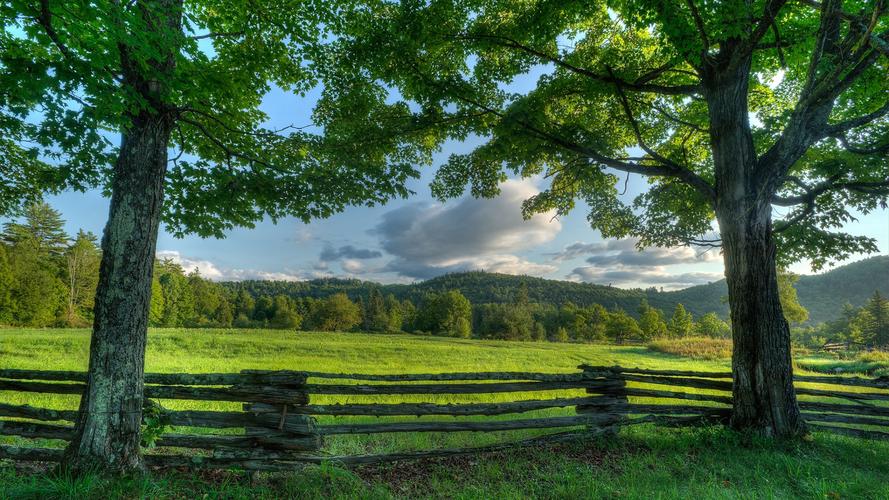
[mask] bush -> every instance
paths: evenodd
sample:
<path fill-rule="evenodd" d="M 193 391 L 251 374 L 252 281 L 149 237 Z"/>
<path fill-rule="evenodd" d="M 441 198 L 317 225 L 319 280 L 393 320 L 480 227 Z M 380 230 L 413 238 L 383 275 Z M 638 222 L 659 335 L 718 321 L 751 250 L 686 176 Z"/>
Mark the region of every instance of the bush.
<path fill-rule="evenodd" d="M 732 352 L 732 341 L 729 339 L 717 339 L 705 337 L 686 337 L 688 338 L 661 340 L 655 341 L 648 344 L 648 349 L 653 351 L 695 359 L 710 360 L 715 360 L 730 359 Z"/>

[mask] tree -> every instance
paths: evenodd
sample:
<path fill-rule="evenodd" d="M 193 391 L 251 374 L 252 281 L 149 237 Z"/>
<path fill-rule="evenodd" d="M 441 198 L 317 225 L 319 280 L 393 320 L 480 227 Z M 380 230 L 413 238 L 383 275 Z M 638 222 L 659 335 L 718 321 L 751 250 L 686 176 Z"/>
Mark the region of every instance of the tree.
<path fill-rule="evenodd" d="M 606 325 L 606 334 L 618 344 L 629 338 L 639 338 L 643 333 L 635 319 L 631 318 L 622 308 L 609 313 Z"/>
<path fill-rule="evenodd" d="M 733 426 L 775 436 L 799 435 L 805 430 L 793 386 L 789 328 L 781 310 L 776 268 L 807 257 L 817 267 L 836 257 L 877 250 L 874 238 L 838 232 L 854 209 L 869 212 L 889 198 L 889 104 L 886 100 L 889 20 L 886 2 L 753 0 L 619 0 L 607 2 L 444 1 L 409 4 L 383 0 L 356 10 L 337 33 L 338 63 L 326 68 L 330 103 L 350 95 L 355 85 L 384 103 L 396 88 L 405 108 L 416 110 L 412 119 L 393 119 L 392 134 L 426 132 L 416 146 L 474 135 L 486 139 L 469 153 L 452 155 L 438 170 L 432 191 L 440 198 L 459 196 L 469 183 L 474 196 L 495 196 L 508 171 L 527 177 L 544 174 L 551 180 L 546 190 L 525 202 L 525 213 L 568 213 L 580 198 L 590 208 L 589 221 L 605 237 L 638 237 L 640 246 L 704 245 L 722 247 L 729 296 L 733 345 Z M 630 204 L 618 197 L 624 174 L 647 176 L 651 186 Z M 341 129 L 351 129 L 357 141 L 363 136 L 362 118 L 344 115 Z M 535 81 L 521 77 L 531 71 L 542 76 Z M 776 221 L 774 206 L 787 207 Z M 714 218 L 720 234 L 711 234 Z"/>
<path fill-rule="evenodd" d="M 7 213 L 43 190 L 106 188 L 111 195 L 109 217 L 102 240 L 102 259 L 96 297 L 88 379 L 73 437 L 65 454 L 65 465 L 75 471 L 97 467 L 110 471 L 141 468 L 140 439 L 144 355 L 156 242 L 161 217 L 172 233 L 220 236 L 229 228 L 292 215 L 305 221 L 337 212 L 347 205 L 382 202 L 409 193 L 404 185 L 428 154 L 401 147 L 400 140 L 373 133 L 377 120 L 369 119 L 367 142 L 342 141 L 336 123 L 328 123 L 340 109 L 317 108 L 315 116 L 324 138 L 301 128 L 270 129 L 259 106 L 272 85 L 300 94 L 314 86 L 317 68 L 325 66 L 328 31 L 341 22 L 336 2 L 252 1 L 235 5 L 213 0 L 137 0 L 128 2 L 16 2 L 4 4 L 0 59 L 0 88 L 5 89 L 0 107 L 0 157 L 3 161 L 0 207 Z M 405 114 L 399 105 L 377 105 L 357 88 L 350 103 L 367 115 Z M 106 137 L 107 131 L 120 133 L 119 146 Z"/>
<path fill-rule="evenodd" d="M 638 311 L 640 315 L 638 323 L 642 333 L 641 337 L 645 340 L 666 337 L 668 333 L 668 329 L 663 317 L 663 313 L 659 310 L 649 306 L 647 300 L 643 299 Z"/>
<path fill-rule="evenodd" d="M 13 304 L 11 292 L 15 277 L 11 268 L 6 247 L 7 246 L 0 242 L 0 324 L 7 324 L 11 322 L 13 318 Z"/>
<path fill-rule="evenodd" d="M 778 290 L 779 298 L 784 316 L 788 323 L 804 323 L 808 318 L 808 311 L 799 303 L 796 289 L 793 285 L 798 281 L 799 276 L 793 273 L 779 270 L 777 279 L 778 281 Z"/>
<path fill-rule="evenodd" d="M 24 210 L 24 222 L 11 222 L 4 225 L 4 231 L 2 235 L 2 240 L 11 245 L 31 245 L 37 255 L 58 258 L 62 256 L 68 247 L 68 236 L 64 230 L 64 222 L 60 213 L 44 202 L 35 202 L 27 205 Z"/>
<path fill-rule="evenodd" d="M 269 325 L 273 328 L 297 330 L 302 322 L 302 318 L 294 309 L 290 299 L 284 295 L 279 295 L 274 298 L 274 312 L 269 321 Z"/>
<path fill-rule="evenodd" d="M 727 338 L 731 333 L 731 329 L 729 325 L 719 317 L 716 313 L 711 312 L 705 314 L 694 324 L 693 329 L 695 335 L 714 338 Z"/>
<path fill-rule="evenodd" d="M 688 336 L 691 333 L 693 324 L 693 315 L 687 311 L 681 303 L 676 305 L 676 307 L 668 325 L 668 331 L 671 337 L 676 338 L 680 338 Z"/>
<path fill-rule="evenodd" d="M 319 301 L 316 305 L 313 314 L 311 323 L 313 328 L 324 331 L 344 331 L 352 329 L 361 322 L 361 312 L 359 306 L 352 302 L 345 293 L 337 293 Z"/>
<path fill-rule="evenodd" d="M 880 294 L 879 291 L 875 291 L 873 295 L 862 308 L 857 323 L 862 336 L 867 342 L 877 346 L 884 347 L 889 346 L 889 301 Z"/>
<path fill-rule="evenodd" d="M 467 338 L 471 335 L 472 308 L 470 302 L 458 291 L 453 290 L 438 294 L 430 294 L 426 297 L 417 313 L 418 330 L 430 332 L 434 335 Z"/>
<path fill-rule="evenodd" d="M 68 325 L 81 325 L 86 315 L 91 316 L 94 303 L 95 292 L 98 282 L 101 254 L 97 245 L 97 239 L 95 235 L 81 230 L 70 247 L 65 251 L 66 267 L 66 281 L 68 298 L 65 317 Z"/>
<path fill-rule="evenodd" d="M 363 324 L 365 330 L 381 332 L 389 331 L 390 321 L 389 315 L 385 300 L 379 288 L 375 287 L 371 289 L 367 299 L 363 304 L 362 310 Z"/>

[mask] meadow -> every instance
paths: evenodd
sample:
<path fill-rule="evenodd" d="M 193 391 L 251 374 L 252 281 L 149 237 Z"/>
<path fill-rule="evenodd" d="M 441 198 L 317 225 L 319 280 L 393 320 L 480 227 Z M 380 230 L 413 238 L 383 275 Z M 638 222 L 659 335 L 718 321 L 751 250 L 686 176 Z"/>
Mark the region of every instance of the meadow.
<path fill-rule="evenodd" d="M 263 474 L 253 477 L 237 472 L 156 472 L 143 477 L 108 482 L 96 477 L 78 480 L 0 465 L 0 498 L 186 497 L 205 495 L 209 498 L 385 498 L 400 497 L 513 498 L 529 496 L 556 498 L 889 498 L 889 444 L 819 433 L 804 442 L 774 443 L 720 428 L 668 429 L 643 426 L 623 430 L 617 436 L 499 454 L 347 469 L 325 464 L 283 474 Z M 668 369 L 726 370 L 730 362 L 723 359 L 695 359 L 653 351 L 644 346 L 629 346 L 466 340 L 424 336 L 246 330 L 206 330 L 160 329 L 149 332 L 146 372 L 232 372 L 244 369 L 275 369 L 358 373 L 420 373 L 458 371 L 530 371 L 576 373 L 580 363 Z M 49 330 L 1 329 L 0 334 L 0 368 L 86 370 L 89 338 L 88 330 Z M 460 445 L 478 445 L 501 439 L 502 435 L 465 433 L 442 435 L 419 433 L 363 437 L 336 436 L 324 449 L 335 454 L 380 452 Z M 56 408 L 74 408 L 77 398 L 0 392 L 0 402 Z M 492 400 L 490 395 L 441 396 L 437 402 Z M 234 409 L 239 404 L 175 402 L 195 408 Z M 798 367 L 835 361 L 811 357 L 797 360 Z M 537 415 L 567 414 L 574 409 L 556 409 L 533 413 Z M 0 443 L 23 444 L 23 439 L 0 438 Z M 62 443 L 43 442 L 42 446 L 58 446 Z M 576 391 L 564 391 L 565 396 L 581 394 Z M 409 401 L 412 396 L 399 396 L 400 401 Z M 530 436 L 544 431 L 526 431 Z"/>

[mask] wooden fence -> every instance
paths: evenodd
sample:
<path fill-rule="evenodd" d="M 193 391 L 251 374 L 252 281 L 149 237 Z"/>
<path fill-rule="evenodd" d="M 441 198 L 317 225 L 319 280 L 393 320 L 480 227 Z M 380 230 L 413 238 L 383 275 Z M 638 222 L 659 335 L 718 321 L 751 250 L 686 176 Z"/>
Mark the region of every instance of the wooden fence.
<path fill-rule="evenodd" d="M 383 375 L 251 370 L 233 374 L 146 374 L 145 403 L 154 407 L 177 406 L 174 410 L 153 411 L 157 419 L 175 431 L 162 434 L 145 454 L 149 465 L 173 466 L 234 467 L 257 470 L 288 470 L 302 463 L 336 462 L 354 464 L 482 452 L 577 438 L 586 435 L 613 432 L 623 426 L 647 422 L 672 426 L 727 422 L 731 412 L 731 373 L 638 369 L 581 365 L 577 373 L 539 373 L 505 372 Z M 804 415 L 813 428 L 871 438 L 889 438 L 889 379 L 816 376 L 796 376 L 797 390 Z M 62 458 L 58 440 L 70 440 L 77 411 L 0 403 L 0 435 L 37 440 L 25 446 L 0 445 L 0 458 L 52 461 Z M 325 436 L 415 433 L 496 432 L 504 438 L 486 446 L 429 449 L 370 455 L 357 454 L 336 456 L 325 451 Z M 21 370 L 0 370 L 0 401 L 5 393 L 80 395 L 84 391 L 86 374 L 77 372 Z M 188 401 L 200 403 L 206 409 L 177 409 Z M 206 410 L 207 405 L 223 406 L 229 409 Z M 528 437 L 528 430 L 548 433 Z"/>

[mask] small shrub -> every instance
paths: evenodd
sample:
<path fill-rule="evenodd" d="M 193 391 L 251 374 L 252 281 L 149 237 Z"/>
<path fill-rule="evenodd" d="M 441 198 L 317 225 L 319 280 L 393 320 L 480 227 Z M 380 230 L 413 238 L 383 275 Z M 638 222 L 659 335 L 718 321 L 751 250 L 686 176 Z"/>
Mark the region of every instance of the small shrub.
<path fill-rule="evenodd" d="M 657 352 L 685 357 L 693 359 L 712 360 L 730 359 L 732 352 L 732 341 L 729 339 L 717 339 L 705 337 L 688 337 L 680 339 L 667 339 L 654 341 L 648 344 L 648 349 Z"/>

